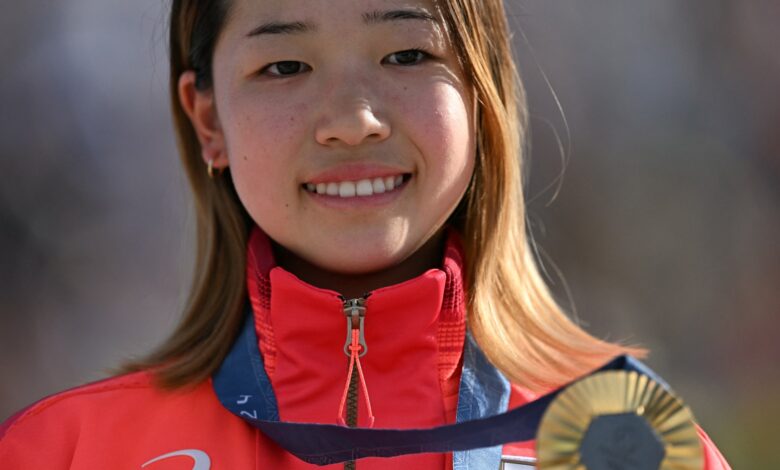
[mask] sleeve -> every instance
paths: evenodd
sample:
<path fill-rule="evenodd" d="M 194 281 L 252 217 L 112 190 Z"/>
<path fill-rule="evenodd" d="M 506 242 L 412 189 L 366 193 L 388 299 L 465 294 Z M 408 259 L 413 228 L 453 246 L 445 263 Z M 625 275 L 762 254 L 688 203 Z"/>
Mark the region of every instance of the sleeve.
<path fill-rule="evenodd" d="M 731 470 L 731 467 L 706 433 L 701 428 L 697 426 L 697 429 L 702 446 L 704 461 L 704 470 Z"/>
<path fill-rule="evenodd" d="M 11 417 L 0 425 L 0 463 L 3 470 L 16 470 L 43 469 L 62 470 L 70 468 L 76 440 L 78 439 L 78 425 L 70 420 L 62 420 L 52 414 L 44 402 L 43 406 L 39 404 L 26 409 Z"/>

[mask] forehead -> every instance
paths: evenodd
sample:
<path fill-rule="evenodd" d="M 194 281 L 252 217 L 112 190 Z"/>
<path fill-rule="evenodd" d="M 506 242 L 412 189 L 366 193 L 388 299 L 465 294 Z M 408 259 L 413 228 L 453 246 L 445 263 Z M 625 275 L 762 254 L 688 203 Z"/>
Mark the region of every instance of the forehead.
<path fill-rule="evenodd" d="M 298 21 L 313 25 L 321 25 L 326 27 L 330 25 L 353 25 L 367 22 L 366 18 L 385 12 L 403 10 L 414 10 L 426 13 L 438 19 L 436 0 L 232 0 L 229 18 L 225 27 L 230 28 L 259 22 L 272 21 Z"/>

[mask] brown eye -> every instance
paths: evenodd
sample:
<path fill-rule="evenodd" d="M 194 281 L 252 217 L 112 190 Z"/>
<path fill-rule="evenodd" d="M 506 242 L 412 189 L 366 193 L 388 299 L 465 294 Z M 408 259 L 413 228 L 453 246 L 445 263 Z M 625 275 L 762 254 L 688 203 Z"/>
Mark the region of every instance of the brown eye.
<path fill-rule="evenodd" d="M 387 61 L 392 64 L 405 66 L 418 64 L 428 58 L 430 54 L 418 49 L 411 49 L 393 53 L 387 56 Z"/>
<path fill-rule="evenodd" d="M 292 76 L 303 72 L 309 70 L 309 66 L 304 63 L 299 61 L 281 61 L 270 64 L 261 71 L 261 74 L 283 77 L 281 76 Z"/>

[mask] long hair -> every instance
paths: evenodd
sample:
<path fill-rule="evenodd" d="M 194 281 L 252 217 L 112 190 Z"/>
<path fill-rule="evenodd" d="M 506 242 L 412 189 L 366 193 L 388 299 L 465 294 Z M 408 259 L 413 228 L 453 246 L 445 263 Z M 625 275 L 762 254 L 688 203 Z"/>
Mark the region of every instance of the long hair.
<path fill-rule="evenodd" d="M 526 96 L 513 62 L 506 18 L 501 0 L 439 0 L 439 8 L 456 53 L 477 97 L 477 159 L 472 181 L 451 222 L 461 232 L 466 250 L 468 327 L 489 359 L 514 382 L 536 390 L 557 386 L 587 372 L 616 355 L 626 353 L 642 356 L 643 351 L 596 339 L 570 320 L 558 305 L 540 275 L 526 233 L 521 163 L 527 128 Z M 200 144 L 178 98 L 177 83 L 182 72 L 195 70 L 197 87 L 204 90 L 212 86 L 211 62 L 216 41 L 229 12 L 229 0 L 173 0 L 170 21 L 170 95 L 180 154 L 194 194 L 197 217 L 197 250 L 193 285 L 182 321 L 167 341 L 146 359 L 128 364 L 124 370 L 154 369 L 160 384 L 170 388 L 196 383 L 210 376 L 222 362 L 238 331 L 245 299 L 245 247 L 251 222 L 236 195 L 227 171 L 210 181 L 200 158 Z"/>
<path fill-rule="evenodd" d="M 522 188 L 522 166 L 527 130 L 527 111 L 526 96 L 512 57 L 510 36 L 502 1 L 449 0 L 440 3 L 456 51 L 478 97 L 477 160 L 473 181 L 465 196 L 465 219 L 460 228 L 463 235 L 468 269 L 468 326 L 481 348 L 493 363 L 514 382 L 539 391 L 561 385 L 597 367 L 618 354 L 646 355 L 644 350 L 602 341 L 590 335 L 571 320 L 556 302 L 539 272 L 526 231 L 525 203 Z"/>

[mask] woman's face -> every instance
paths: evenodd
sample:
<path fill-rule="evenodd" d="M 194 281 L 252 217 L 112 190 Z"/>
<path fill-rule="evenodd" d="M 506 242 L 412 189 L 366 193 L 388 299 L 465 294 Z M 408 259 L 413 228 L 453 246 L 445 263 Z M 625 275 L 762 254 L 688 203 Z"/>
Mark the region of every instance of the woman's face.
<path fill-rule="evenodd" d="M 475 154 L 472 97 L 432 0 L 233 0 L 231 10 L 213 54 L 213 90 L 195 93 L 195 111 L 189 112 L 203 144 L 204 158 L 213 158 L 216 166 L 229 165 L 236 190 L 249 215 L 275 241 L 295 255 L 322 269 L 345 274 L 369 273 L 395 266 L 409 257 L 442 228 L 466 190 L 474 168 Z M 183 77 L 179 90 L 189 85 Z"/>

